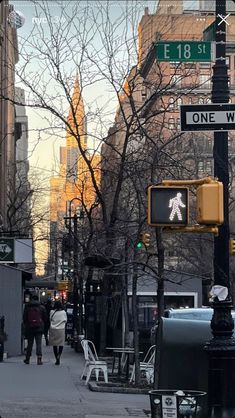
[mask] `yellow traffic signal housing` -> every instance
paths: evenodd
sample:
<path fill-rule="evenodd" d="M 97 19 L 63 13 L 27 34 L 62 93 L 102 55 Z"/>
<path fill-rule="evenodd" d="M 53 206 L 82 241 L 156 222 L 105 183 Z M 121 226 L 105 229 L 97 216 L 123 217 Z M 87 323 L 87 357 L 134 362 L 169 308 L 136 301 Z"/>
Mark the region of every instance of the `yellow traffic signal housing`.
<path fill-rule="evenodd" d="M 231 239 L 229 241 L 229 252 L 230 254 L 234 254 L 235 252 L 235 240 Z"/>
<path fill-rule="evenodd" d="M 150 234 L 148 233 L 144 233 L 146 232 L 142 233 L 142 241 L 145 246 L 145 247 L 149 247 L 150 243 Z"/>
<path fill-rule="evenodd" d="M 213 183 L 203 184 L 197 187 L 197 216 L 196 216 L 198 224 L 221 225 L 224 221 L 224 211 L 223 188 L 223 183 L 218 181 Z"/>

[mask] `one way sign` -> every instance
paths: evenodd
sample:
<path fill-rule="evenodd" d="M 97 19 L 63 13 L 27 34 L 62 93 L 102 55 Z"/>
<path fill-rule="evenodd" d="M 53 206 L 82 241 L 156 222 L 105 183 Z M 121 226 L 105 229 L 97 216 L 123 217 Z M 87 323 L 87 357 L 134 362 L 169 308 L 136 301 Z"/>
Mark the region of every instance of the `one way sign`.
<path fill-rule="evenodd" d="M 235 104 L 217 104 L 197 105 L 184 105 L 180 106 L 181 131 L 208 131 L 235 130 Z"/>

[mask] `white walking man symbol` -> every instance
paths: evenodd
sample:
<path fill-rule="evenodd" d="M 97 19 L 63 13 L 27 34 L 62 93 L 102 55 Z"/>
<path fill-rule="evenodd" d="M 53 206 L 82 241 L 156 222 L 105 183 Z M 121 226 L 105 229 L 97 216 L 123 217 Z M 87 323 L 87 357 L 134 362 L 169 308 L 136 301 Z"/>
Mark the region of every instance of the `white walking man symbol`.
<path fill-rule="evenodd" d="M 182 195 L 179 191 L 175 197 L 170 199 L 169 202 L 169 208 L 172 208 L 169 218 L 172 221 L 176 215 L 179 221 L 182 221 L 182 214 L 180 208 L 180 207 L 184 208 L 186 206 L 181 199 Z"/>

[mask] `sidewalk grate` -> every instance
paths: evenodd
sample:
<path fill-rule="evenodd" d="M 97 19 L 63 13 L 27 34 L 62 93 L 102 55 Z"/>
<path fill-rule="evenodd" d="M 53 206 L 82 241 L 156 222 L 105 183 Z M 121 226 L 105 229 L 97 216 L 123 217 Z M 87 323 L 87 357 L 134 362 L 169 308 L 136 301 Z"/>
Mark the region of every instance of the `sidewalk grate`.
<path fill-rule="evenodd" d="M 138 417 L 143 416 L 150 417 L 151 413 L 150 410 L 137 409 L 131 408 L 125 408 L 127 412 L 130 415 L 128 416 Z"/>

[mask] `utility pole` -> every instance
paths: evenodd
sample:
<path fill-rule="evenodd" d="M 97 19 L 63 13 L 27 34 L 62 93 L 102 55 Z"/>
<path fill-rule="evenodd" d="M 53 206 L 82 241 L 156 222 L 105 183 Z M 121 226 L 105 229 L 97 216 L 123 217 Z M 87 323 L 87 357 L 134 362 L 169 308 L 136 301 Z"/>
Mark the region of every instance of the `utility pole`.
<path fill-rule="evenodd" d="M 76 200 L 81 201 L 76 197 L 69 201 L 69 216 L 64 217 L 65 221 L 69 219 L 69 271 L 71 271 L 71 260 L 72 262 L 71 253 L 73 251 L 73 322 L 72 335 L 74 339 L 78 324 L 78 333 L 79 335 L 83 333 L 83 281 L 81 273 L 78 277 L 79 264 L 78 257 L 79 253 L 78 236 L 78 219 L 84 219 L 84 212 L 81 210 L 79 218 L 76 212 L 72 217 L 71 215 L 72 207 L 72 203 Z M 72 226 L 71 222 L 73 219 L 73 240 L 72 237 Z M 73 242 L 73 246 L 71 252 L 71 242 Z M 78 298 L 78 291 L 79 290 L 80 295 Z M 79 303 L 79 309 L 77 308 Z"/>
<path fill-rule="evenodd" d="M 220 300 L 215 296 L 213 303 L 214 312 L 211 323 L 211 327 L 213 338 L 206 344 L 205 348 L 208 353 L 209 362 L 208 381 L 208 418 L 234 418 L 235 414 L 235 399 L 234 395 L 235 379 L 235 341 L 233 337 L 234 322 L 231 315 L 232 303 L 230 292 L 229 263 L 229 214 L 228 210 L 229 190 L 228 151 L 228 131 L 219 131 L 214 133 L 214 175 L 223 183 L 224 193 L 224 223 L 219 228 L 219 233 L 214 242 L 214 285 L 218 285 L 228 289 L 228 295 L 225 300 Z M 213 71 L 212 103 L 229 103 L 228 72 L 226 62 L 226 26 L 229 24 L 226 21 L 226 0 L 216 0 L 216 60 Z"/>
<path fill-rule="evenodd" d="M 75 213 L 73 217 L 74 226 L 73 247 L 73 337 L 75 336 L 76 326 L 77 322 L 78 306 L 79 299 L 78 301 L 78 249 L 77 228 L 77 214 Z M 79 325 L 79 332 L 80 334 L 81 329 Z M 80 325 L 80 314 L 79 316 L 79 323 Z M 80 309 L 80 305 L 79 303 L 79 307 Z"/>

